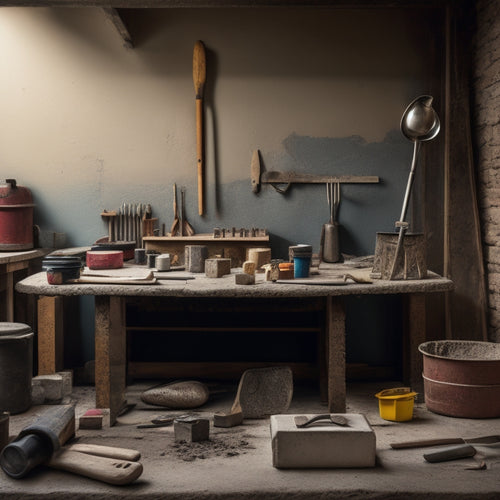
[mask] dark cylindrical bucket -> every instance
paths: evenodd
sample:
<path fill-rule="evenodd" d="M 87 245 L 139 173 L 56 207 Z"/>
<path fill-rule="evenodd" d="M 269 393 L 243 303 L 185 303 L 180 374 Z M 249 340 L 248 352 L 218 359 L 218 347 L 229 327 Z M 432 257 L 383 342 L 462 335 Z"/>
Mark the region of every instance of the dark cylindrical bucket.
<path fill-rule="evenodd" d="M 0 322 L 0 411 L 5 411 L 12 414 L 21 413 L 29 409 L 31 405 L 31 391 L 33 360 L 33 333 L 30 327 L 26 324 L 18 323 Z"/>
<path fill-rule="evenodd" d="M 419 346 L 419 350 L 423 355 L 423 371 L 425 402 L 428 409 L 433 412 L 449 416 L 468 418 L 489 418 L 500 417 L 500 344 L 487 342 L 454 340 L 443 340 L 423 343 Z"/>

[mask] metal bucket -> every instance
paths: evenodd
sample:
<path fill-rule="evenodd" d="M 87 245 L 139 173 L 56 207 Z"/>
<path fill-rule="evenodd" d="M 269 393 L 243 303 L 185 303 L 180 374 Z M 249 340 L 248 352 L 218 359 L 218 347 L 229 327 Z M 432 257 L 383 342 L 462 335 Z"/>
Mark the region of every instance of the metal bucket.
<path fill-rule="evenodd" d="M 7 179 L 4 183 L 0 183 L 0 251 L 15 251 L 28 250 L 33 248 L 33 208 L 34 206 L 31 193 L 26 187 L 18 186 L 15 179 Z"/>
<path fill-rule="evenodd" d="M 18 323 L 0 322 L 0 411 L 8 412 L 11 414 L 21 413 L 27 410 L 31 407 L 31 392 L 33 361 L 33 333 L 30 327 L 26 324 Z"/>
<path fill-rule="evenodd" d="M 386 280 L 393 279 L 398 280 L 425 279 L 427 275 L 425 237 L 422 233 L 405 233 L 403 241 L 403 251 L 397 263 L 394 263 L 399 235 L 399 233 L 392 233 L 378 232 L 376 236 L 376 241 L 373 270 L 371 274 L 371 278 Z M 395 275 L 391 278 L 393 265 L 395 265 Z"/>
<path fill-rule="evenodd" d="M 487 342 L 452 340 L 425 342 L 419 346 L 419 350 L 423 355 L 423 371 L 425 402 L 428 409 L 433 412 L 449 416 L 468 418 L 489 418 L 500 417 L 500 344 Z"/>

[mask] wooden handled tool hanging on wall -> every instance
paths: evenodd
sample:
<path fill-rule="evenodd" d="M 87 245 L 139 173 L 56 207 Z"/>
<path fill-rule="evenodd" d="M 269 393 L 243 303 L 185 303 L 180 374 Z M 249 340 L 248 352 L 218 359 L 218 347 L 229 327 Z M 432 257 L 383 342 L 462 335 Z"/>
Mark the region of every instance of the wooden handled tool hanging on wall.
<path fill-rule="evenodd" d="M 198 188 L 198 203 L 199 215 L 204 215 L 204 163 L 203 159 L 204 154 L 203 139 L 203 96 L 206 77 L 206 66 L 205 47 L 201 41 L 197 41 L 194 46 L 193 59 L 193 79 L 196 98 L 196 127 L 197 149 L 197 166 Z"/>

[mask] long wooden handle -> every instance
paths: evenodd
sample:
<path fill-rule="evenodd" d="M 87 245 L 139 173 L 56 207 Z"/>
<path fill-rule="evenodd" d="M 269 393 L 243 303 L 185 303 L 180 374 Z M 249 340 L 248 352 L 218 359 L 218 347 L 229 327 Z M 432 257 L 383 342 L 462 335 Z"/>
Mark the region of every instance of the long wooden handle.
<path fill-rule="evenodd" d="M 138 461 L 141 456 L 140 452 L 138 450 L 123 448 L 81 443 L 77 443 L 65 447 L 66 450 L 75 451 L 91 455 L 131 461 Z"/>
<path fill-rule="evenodd" d="M 199 215 L 203 215 L 204 211 L 204 199 L 203 195 L 204 187 L 204 173 L 203 150 L 203 98 L 196 98 L 196 129 L 197 151 L 197 169 L 198 191 L 198 203 Z"/>
<path fill-rule="evenodd" d="M 438 438 L 436 439 L 432 439 L 412 441 L 400 442 L 390 444 L 391 448 L 396 449 L 406 449 L 424 447 L 428 447 L 441 445 L 458 444 L 462 444 L 466 442 L 461 438 Z"/>
<path fill-rule="evenodd" d="M 124 485 L 129 484 L 137 479 L 143 473 L 143 467 L 141 463 L 117 459 L 96 456 L 69 450 L 63 450 L 52 458 L 47 465 L 53 468 L 70 472 L 101 481 L 114 485 Z"/>
<path fill-rule="evenodd" d="M 203 100 L 204 88 L 206 80 L 206 59 L 205 48 L 202 41 L 196 41 L 193 54 L 193 80 L 196 98 L 196 127 L 197 149 L 197 165 L 198 187 L 198 201 L 199 215 L 203 215 L 204 211 L 204 201 L 203 197 L 204 187 L 203 142 Z"/>

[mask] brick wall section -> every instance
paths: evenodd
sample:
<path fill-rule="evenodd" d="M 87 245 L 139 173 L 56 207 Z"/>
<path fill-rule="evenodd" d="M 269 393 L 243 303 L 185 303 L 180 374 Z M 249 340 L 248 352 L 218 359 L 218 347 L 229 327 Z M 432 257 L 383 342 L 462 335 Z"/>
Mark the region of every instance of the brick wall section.
<path fill-rule="evenodd" d="M 487 274 L 489 309 L 489 339 L 500 343 L 500 0 L 476 0 L 477 29 L 474 50 L 473 99 L 473 133 L 478 179 L 478 194 L 482 231 L 485 265 Z"/>

